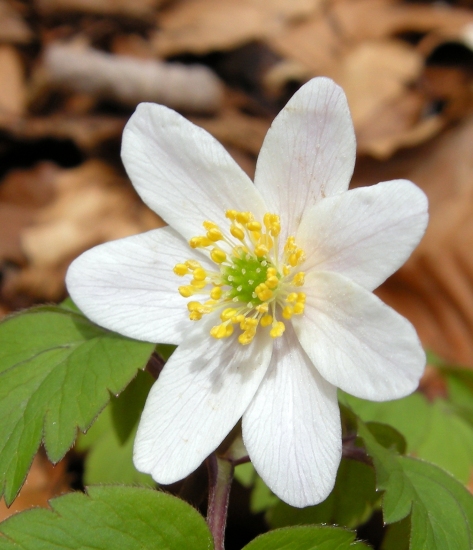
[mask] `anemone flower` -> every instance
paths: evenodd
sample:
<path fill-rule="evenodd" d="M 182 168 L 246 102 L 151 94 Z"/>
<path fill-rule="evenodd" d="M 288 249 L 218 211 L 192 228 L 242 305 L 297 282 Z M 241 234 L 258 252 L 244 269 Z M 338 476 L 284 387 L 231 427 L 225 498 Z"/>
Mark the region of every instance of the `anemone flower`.
<path fill-rule="evenodd" d="M 141 418 L 134 448 L 134 463 L 139 470 L 151 474 L 158 483 L 169 484 L 188 476 L 214 451 L 241 418 L 243 439 L 254 467 L 272 491 L 290 505 L 302 507 L 323 501 L 333 488 L 342 448 L 337 388 L 361 398 L 380 401 L 402 398 L 416 389 L 425 364 L 425 356 L 413 326 L 371 292 L 404 263 L 424 233 L 428 218 L 426 196 L 415 184 L 401 179 L 349 190 L 357 143 L 344 91 L 327 78 L 316 78 L 301 87 L 278 115 L 267 133 L 258 159 L 254 184 L 214 137 L 165 106 L 141 103 L 124 129 L 122 158 L 132 183 L 144 202 L 164 219 L 169 226 L 97 246 L 74 261 L 67 274 L 67 286 L 74 301 L 89 318 L 104 327 L 139 340 L 179 345 L 151 390 Z"/>

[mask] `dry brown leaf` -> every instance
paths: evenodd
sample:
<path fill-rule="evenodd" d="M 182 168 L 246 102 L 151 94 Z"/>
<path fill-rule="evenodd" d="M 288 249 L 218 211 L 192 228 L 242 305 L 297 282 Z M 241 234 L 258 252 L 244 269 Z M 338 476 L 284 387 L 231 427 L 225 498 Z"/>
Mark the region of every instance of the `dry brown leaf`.
<path fill-rule="evenodd" d="M 37 140 L 46 138 L 67 139 L 73 140 L 79 148 L 87 152 L 92 152 L 100 145 L 105 142 L 119 139 L 126 121 L 126 117 L 118 117 L 103 115 L 95 115 L 83 116 L 60 114 L 44 117 L 16 117 L 0 113 L 0 128 L 6 131 L 13 137 L 19 140 Z"/>
<path fill-rule="evenodd" d="M 405 93 L 406 87 L 419 79 L 423 69 L 423 59 L 414 49 L 399 41 L 389 40 L 365 41 L 354 47 L 343 57 L 339 67 L 333 75 L 338 84 L 342 86 L 348 98 L 350 108 L 354 123 L 356 127 L 363 127 L 372 116 L 373 111 L 378 113 L 385 104 L 390 104 Z"/>
<path fill-rule="evenodd" d="M 300 64 L 310 70 L 312 76 L 319 75 L 331 76 L 332 72 L 336 70 L 345 52 L 349 51 L 350 45 L 344 39 L 329 12 L 317 13 L 312 17 L 296 25 L 288 26 L 280 32 L 267 38 L 267 44 L 283 58 Z"/>
<path fill-rule="evenodd" d="M 345 40 L 353 41 L 376 39 L 390 37 L 409 32 L 426 33 L 441 30 L 457 31 L 473 21 L 473 15 L 471 11 L 453 7 L 446 3 L 434 3 L 427 5 L 418 5 L 398 0 L 353 0 L 348 2 L 334 2 L 333 7 L 333 16 L 336 20 L 336 24 Z"/>
<path fill-rule="evenodd" d="M 59 300 L 64 294 L 64 275 L 69 263 L 82 252 L 96 244 L 145 231 L 163 225 L 162 221 L 143 204 L 123 177 L 103 162 L 91 160 L 77 168 L 58 171 L 53 182 L 54 198 L 36 214 L 32 223 L 27 227 L 23 228 L 20 235 L 21 249 L 26 259 L 26 266 L 18 272 L 11 275 L 5 283 L 3 292 L 7 302 L 13 302 L 23 295 L 29 296 L 33 300 Z"/>
<path fill-rule="evenodd" d="M 33 36 L 31 31 L 19 13 L 14 8 L 14 7 L 5 0 L 0 0 L 0 42 L 23 44 L 30 42 Z"/>
<path fill-rule="evenodd" d="M 12 262 L 16 264 L 24 264 L 26 260 L 24 253 L 21 248 L 20 237 L 21 233 L 26 226 L 32 222 L 37 211 L 44 206 L 52 199 L 54 192 L 52 182 L 59 169 L 50 163 L 42 163 L 33 169 L 11 171 L 2 181 L 0 187 L 0 262 Z"/>
<path fill-rule="evenodd" d="M 250 153 L 256 157 L 259 152 L 270 123 L 267 119 L 259 118 L 246 115 L 233 108 L 228 107 L 216 118 L 191 118 L 192 121 L 205 129 L 226 146 L 233 147 L 245 152 Z"/>
<path fill-rule="evenodd" d="M 223 91 L 223 85 L 210 68 L 200 64 L 184 65 L 180 63 L 166 63 L 150 59 L 143 60 L 127 56 L 112 55 L 92 48 L 56 42 L 48 46 L 44 53 L 43 76 L 53 89 L 59 88 L 78 93 L 86 93 L 97 99 L 110 99 L 122 104 L 133 107 L 144 101 L 156 102 L 181 111 L 212 113 L 220 108 Z"/>
<path fill-rule="evenodd" d="M 37 506 L 47 508 L 49 499 L 60 495 L 70 490 L 66 469 L 67 467 L 67 459 L 60 462 L 54 466 L 47 458 L 44 452 L 40 451 L 35 457 L 32 464 L 26 480 L 18 496 L 10 508 L 7 508 L 3 500 L 0 501 L 0 522 L 15 513 Z"/>
<path fill-rule="evenodd" d="M 202 54 L 218 50 L 226 50 L 240 46 L 252 40 L 260 38 L 265 34 L 267 28 L 266 13 L 254 5 L 244 0 L 237 2 L 233 0 L 184 0 L 171 6 L 160 14 L 158 22 L 159 32 L 153 37 L 153 44 L 156 54 L 161 57 L 167 57 L 182 53 Z"/>
<path fill-rule="evenodd" d="M 24 115 L 26 104 L 26 91 L 23 72 L 23 67 L 19 55 L 14 47 L 7 45 L 0 45 L 0 112 L 8 113 L 14 115 Z"/>
<path fill-rule="evenodd" d="M 61 0 L 35 0 L 36 7 L 41 14 L 55 14 L 63 12 L 75 12 L 90 13 L 104 15 L 115 15 L 143 19 L 147 20 L 164 0 Z"/>

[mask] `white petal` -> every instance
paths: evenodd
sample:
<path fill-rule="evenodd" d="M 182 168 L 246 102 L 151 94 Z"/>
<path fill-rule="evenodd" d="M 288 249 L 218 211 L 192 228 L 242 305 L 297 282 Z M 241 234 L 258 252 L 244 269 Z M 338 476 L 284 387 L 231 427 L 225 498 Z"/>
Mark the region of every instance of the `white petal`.
<path fill-rule="evenodd" d="M 341 456 L 341 434 L 340 417 L 335 387 L 328 383 L 320 376 L 299 344 L 291 326 L 288 322 L 284 337 L 276 339 L 269 369 L 254 399 L 243 417 L 243 438 L 250 457 L 257 471 L 272 491 L 291 506 L 302 507 L 319 503 L 329 495 L 333 487 Z"/>
<path fill-rule="evenodd" d="M 345 95 L 342 89 L 328 78 L 314 78 L 302 87 L 292 98 L 275 119 L 266 137 L 258 159 L 255 178 L 255 184 L 264 196 L 270 212 L 279 214 L 284 213 L 281 235 L 283 240 L 288 235 L 294 235 L 305 211 L 321 198 L 339 193 L 347 190 L 354 166 L 356 150 L 354 130 Z"/>
<path fill-rule="evenodd" d="M 395 180 L 368 187 L 354 189 L 336 196 L 325 199 L 316 204 L 305 216 L 301 223 L 296 239 L 297 244 L 306 252 L 307 258 L 303 266 L 303 270 L 334 271 L 342 274 L 371 291 L 378 286 L 405 262 L 424 234 L 428 220 L 428 201 L 423 191 L 407 180 Z"/>
<path fill-rule="evenodd" d="M 226 151 L 220 143 L 204 130 L 196 126 L 174 111 L 163 106 L 149 103 L 141 103 L 125 127 L 122 144 L 122 159 L 134 186 L 146 204 L 156 212 L 186 239 L 202 234 L 202 221 L 209 220 L 228 227 L 224 214 L 227 209 L 250 210 L 260 218 L 266 210 L 263 200 L 251 181 Z"/>
<path fill-rule="evenodd" d="M 187 317 L 186 299 L 182 298 L 176 289 L 185 282 L 173 273 L 173 266 L 188 259 L 190 250 L 188 245 L 172 228 L 166 227 L 100 245 L 84 253 L 71 264 L 67 273 L 66 282 L 70 295 L 79 308 L 92 320 L 100 325 L 129 337 L 150 342 L 179 344 L 192 323 Z"/>
<path fill-rule="evenodd" d="M 198 321 L 201 327 L 196 327 L 171 357 L 151 390 L 142 415 L 135 442 L 134 463 L 138 470 L 151 474 L 158 483 L 169 484 L 183 478 L 196 469 L 209 454 L 219 445 L 241 417 L 256 392 L 269 364 L 273 340 L 261 330 L 249 346 L 241 346 L 234 337 L 217 341 L 208 335 L 213 319 Z"/>
<path fill-rule="evenodd" d="M 306 294 L 306 307 L 303 316 L 293 316 L 294 327 L 302 346 L 322 376 L 332 384 L 355 396 L 376 401 L 390 400 L 406 396 L 415 390 L 425 367 L 425 355 L 414 328 L 407 320 L 385 304 L 374 295 L 355 283 L 338 274 L 325 272 L 310 274 L 303 289 Z"/>

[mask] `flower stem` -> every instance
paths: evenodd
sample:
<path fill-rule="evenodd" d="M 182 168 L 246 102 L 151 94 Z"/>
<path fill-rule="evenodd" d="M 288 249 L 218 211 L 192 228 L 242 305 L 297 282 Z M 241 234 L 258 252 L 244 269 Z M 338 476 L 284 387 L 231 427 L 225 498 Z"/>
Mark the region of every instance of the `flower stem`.
<path fill-rule="evenodd" d="M 224 550 L 224 539 L 228 508 L 229 499 L 231 484 L 233 479 L 234 467 L 232 461 L 218 457 L 213 453 L 207 460 L 208 471 L 209 475 L 209 495 L 207 515 L 207 522 L 214 539 L 215 550 Z"/>

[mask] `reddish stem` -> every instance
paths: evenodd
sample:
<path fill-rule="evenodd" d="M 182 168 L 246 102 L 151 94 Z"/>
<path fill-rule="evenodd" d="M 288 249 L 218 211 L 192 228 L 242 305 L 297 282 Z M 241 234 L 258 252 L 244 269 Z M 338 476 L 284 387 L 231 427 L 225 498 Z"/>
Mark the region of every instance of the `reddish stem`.
<path fill-rule="evenodd" d="M 209 483 L 209 494 L 207 516 L 207 522 L 214 539 L 215 550 L 224 550 L 224 540 L 228 509 L 230 490 L 233 478 L 234 466 L 232 462 L 226 459 L 220 458 L 213 453 L 207 460 Z"/>

